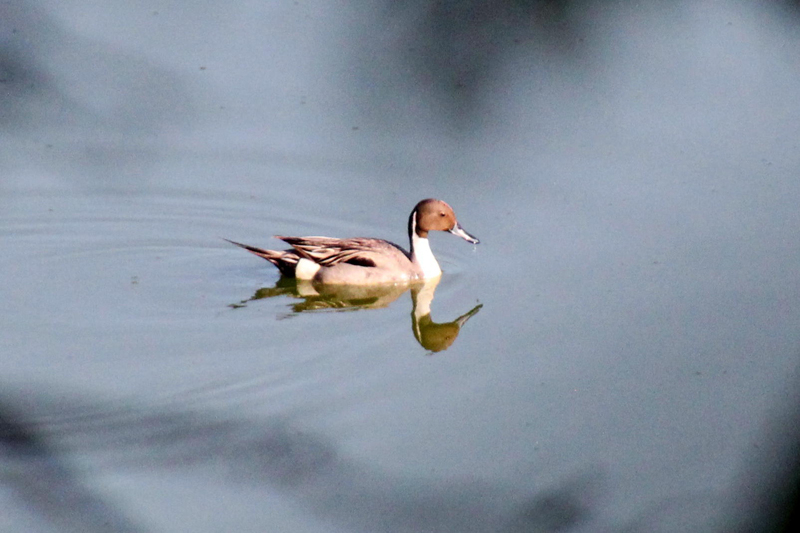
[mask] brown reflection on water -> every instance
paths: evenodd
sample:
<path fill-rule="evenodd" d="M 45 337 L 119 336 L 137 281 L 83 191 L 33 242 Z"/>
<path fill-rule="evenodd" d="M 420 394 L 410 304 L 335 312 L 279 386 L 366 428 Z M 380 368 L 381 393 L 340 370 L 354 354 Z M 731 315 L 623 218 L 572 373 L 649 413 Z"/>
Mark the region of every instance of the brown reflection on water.
<path fill-rule="evenodd" d="M 305 312 L 328 311 L 355 311 L 388 307 L 406 292 L 410 292 L 413 306 L 411 314 L 413 335 L 423 348 L 433 353 L 446 350 L 455 342 L 464 324 L 482 308 L 483 304 L 479 304 L 451 321 L 438 323 L 433 321 L 431 314 L 431 306 L 440 278 L 423 282 L 366 286 L 316 284 L 309 281 L 281 278 L 274 286 L 259 288 L 251 298 L 228 306 L 235 309 L 247 306 L 250 301 L 283 296 L 301 300 L 291 305 L 293 316 Z"/>

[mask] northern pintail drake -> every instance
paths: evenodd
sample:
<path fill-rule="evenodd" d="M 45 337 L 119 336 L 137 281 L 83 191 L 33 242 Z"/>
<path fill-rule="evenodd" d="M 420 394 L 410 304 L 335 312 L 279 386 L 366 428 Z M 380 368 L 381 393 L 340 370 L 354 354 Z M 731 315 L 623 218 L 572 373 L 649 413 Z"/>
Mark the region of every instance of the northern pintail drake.
<path fill-rule="evenodd" d="M 419 202 L 411 212 L 408 223 L 410 250 L 406 251 L 398 245 L 385 240 L 372 238 L 358 238 L 342 239 L 316 236 L 300 237 L 275 236 L 293 247 L 288 250 L 279 251 L 262 249 L 232 241 L 228 241 L 274 264 L 283 276 L 329 284 L 344 284 L 361 285 L 404 282 L 432 279 L 440 276 L 442 271 L 431 250 L 428 239 L 428 232 L 435 230 L 446 231 L 458 236 L 473 244 L 478 244 L 479 240 L 465 231 L 458 222 L 452 208 L 442 200 L 426 199 Z"/>

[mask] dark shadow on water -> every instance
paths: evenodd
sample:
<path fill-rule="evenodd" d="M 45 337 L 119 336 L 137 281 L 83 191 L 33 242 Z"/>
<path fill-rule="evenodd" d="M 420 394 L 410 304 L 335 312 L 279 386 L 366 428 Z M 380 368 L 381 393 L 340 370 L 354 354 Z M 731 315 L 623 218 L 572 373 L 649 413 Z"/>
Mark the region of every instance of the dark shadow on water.
<path fill-rule="evenodd" d="M 510 54 L 531 53 L 548 56 L 548 62 L 566 65 L 582 58 L 585 49 L 578 45 L 585 33 L 585 6 L 593 2 L 570 2 L 563 0 L 447 0 L 443 1 L 409 0 L 401 2 L 386 2 L 382 9 L 373 11 L 374 22 L 370 27 L 381 32 L 355 33 L 355 49 L 370 50 L 368 58 L 359 58 L 359 68 L 363 73 L 363 94 L 372 94 L 377 113 L 389 101 L 397 100 L 400 92 L 409 91 L 413 100 L 431 100 L 437 103 L 429 108 L 440 111 L 439 118 L 461 131 L 484 119 L 482 99 L 493 97 L 487 91 L 504 64 L 504 58 Z M 386 39 L 384 28 L 388 28 L 392 38 Z M 402 73 L 402 78 L 394 79 L 395 73 Z"/>
<path fill-rule="evenodd" d="M 535 479 L 513 487 L 470 480 L 467 472 L 464 480 L 411 478 L 386 473 L 343 456 L 334 442 L 322 435 L 298 430 L 289 419 L 245 420 L 216 410 L 140 408 L 130 405 L 71 401 L 62 397 L 54 399 L 26 392 L 23 400 L 16 394 L 0 399 L 0 465 L 3 483 L 14 491 L 20 504 L 29 507 L 63 531 L 140 531 L 101 495 L 90 490 L 92 474 L 110 470 L 154 471 L 161 475 L 177 475 L 181 470 L 203 475 L 212 484 L 217 476 L 235 482 L 268 486 L 282 492 L 319 519 L 349 531 L 405 533 L 434 530 L 441 533 L 566 531 L 593 518 L 604 482 L 604 474 L 591 470 L 552 487 L 535 488 Z M 80 477 L 64 465 L 76 458 L 85 466 Z"/>
<path fill-rule="evenodd" d="M 152 166 L 159 152 L 148 145 L 156 135 L 168 128 L 187 127 L 194 121 L 195 109 L 184 78 L 145 57 L 114 44 L 92 39 L 74 31 L 50 13 L 48 4 L 23 1 L 0 3 L 0 132 L 40 149 L 40 154 L 32 163 L 30 155 L 19 160 L 13 150 L 0 151 L 0 168 L 13 169 L 15 165 L 34 164 L 57 175 L 73 174 L 84 182 L 87 174 L 99 180 L 142 180 L 144 168 Z"/>
<path fill-rule="evenodd" d="M 60 532 L 136 532 L 145 530 L 113 504 L 112 498 L 93 487 L 95 476 L 120 471 L 147 472 L 162 476 L 179 476 L 185 472 L 210 484 L 225 481 L 268 487 L 285 495 L 320 521 L 345 531 L 406 533 L 428 531 L 444 533 L 495 532 L 504 533 L 586 531 L 666 532 L 679 530 L 789 532 L 796 521 L 798 431 L 784 424 L 797 416 L 775 418 L 770 443 L 748 462 L 740 482 L 731 486 L 733 493 L 686 493 L 654 502 L 630 522 L 603 527 L 602 506 L 605 497 L 613 498 L 605 470 L 591 464 L 551 485 L 540 487 L 530 475 L 514 484 L 487 483 L 471 477 L 466 471 L 462 480 L 410 477 L 389 473 L 347 457 L 329 437 L 299 428 L 288 416 L 260 419 L 244 418 L 223 410 L 206 408 L 199 404 L 155 407 L 38 393 L 29 388 L 0 396 L 0 481 L 22 508 L 53 525 Z M 79 470 L 69 465 L 82 464 Z"/>
<path fill-rule="evenodd" d="M 688 491 L 658 500 L 640 510 L 637 516 L 626 524 L 617 526 L 614 530 L 624 533 L 666 533 L 676 531 L 703 531 L 725 533 L 780 533 L 797 531 L 800 520 L 798 505 L 800 501 L 800 427 L 797 423 L 800 412 L 800 375 L 796 370 L 783 394 L 786 403 L 763 421 L 762 431 L 755 433 L 753 444 L 742 456 L 739 473 L 728 487 L 722 490 L 699 492 Z"/>
<path fill-rule="evenodd" d="M 273 287 L 259 288 L 251 298 L 229 305 L 233 309 L 245 308 L 248 303 L 257 300 L 276 297 L 290 297 L 301 301 L 291 305 L 292 313 L 281 318 L 290 318 L 306 312 L 333 311 L 355 311 L 388 307 L 406 292 L 410 292 L 412 300 L 412 330 L 415 338 L 423 348 L 433 353 L 446 350 L 454 343 L 465 323 L 482 308 L 483 304 L 479 304 L 452 321 L 440 323 L 434 322 L 431 316 L 431 305 L 439 279 L 420 283 L 367 286 L 327 285 L 281 277 Z"/>
<path fill-rule="evenodd" d="M 0 401 L 0 482 L 15 493 L 18 502 L 34 514 L 57 526 L 59 531 L 81 533 L 132 532 L 144 531 L 118 509 L 102 494 L 93 488 L 85 476 L 68 466 L 68 457 L 51 444 L 51 438 L 35 424 L 27 420 L 25 412 L 17 412 L 14 407 Z"/>
<path fill-rule="evenodd" d="M 788 382 L 787 390 L 782 394 L 787 403 L 762 422 L 763 429 L 753 442 L 753 452 L 746 457 L 736 484 L 737 493 L 729 507 L 731 512 L 745 510 L 744 516 L 730 524 L 729 530 L 738 533 L 760 529 L 772 533 L 797 531 L 800 524 L 800 427 L 798 423 L 800 416 L 800 367 Z M 796 355 L 800 361 L 800 352 Z"/>

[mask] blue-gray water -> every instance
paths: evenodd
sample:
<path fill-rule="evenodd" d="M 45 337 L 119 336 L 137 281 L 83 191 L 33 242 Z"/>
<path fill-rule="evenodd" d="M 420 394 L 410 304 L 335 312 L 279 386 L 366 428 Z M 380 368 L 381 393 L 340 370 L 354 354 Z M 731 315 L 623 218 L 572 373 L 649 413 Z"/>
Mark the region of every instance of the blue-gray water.
<path fill-rule="evenodd" d="M 262 532 L 707 531 L 753 530 L 786 463 L 797 407 L 800 239 L 800 17 L 796 9 L 733 2 L 620 3 L 474 2 L 352 4 L 320 2 L 0 2 L 0 515 L 0 531 Z M 412 315 L 422 297 L 407 292 L 357 306 L 282 290 L 274 268 L 221 239 L 275 247 L 274 235 L 381 236 L 405 245 L 407 213 L 425 196 L 450 202 L 464 227 L 483 241 L 476 248 L 444 233 L 430 239 L 444 271 L 426 321 Z M 459 329 L 452 321 L 474 312 Z"/>

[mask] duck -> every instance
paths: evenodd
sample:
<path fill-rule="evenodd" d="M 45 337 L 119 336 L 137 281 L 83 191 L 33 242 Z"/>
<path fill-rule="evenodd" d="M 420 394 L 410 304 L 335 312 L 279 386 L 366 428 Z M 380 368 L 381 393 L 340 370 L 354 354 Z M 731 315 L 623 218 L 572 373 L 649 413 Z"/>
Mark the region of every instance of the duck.
<path fill-rule="evenodd" d="M 370 285 L 422 281 L 441 277 L 442 271 L 431 249 L 428 238 L 429 231 L 445 231 L 460 237 L 472 244 L 478 244 L 480 240 L 466 232 L 458 221 L 452 207 L 442 200 L 428 198 L 417 203 L 408 218 L 409 251 L 390 241 L 374 238 L 348 238 L 344 239 L 319 236 L 292 237 L 275 235 L 292 247 L 286 250 L 274 250 L 264 249 L 226 239 L 226 241 L 268 261 L 277 267 L 283 277 L 310 281 L 314 283 L 337 285 Z"/>

